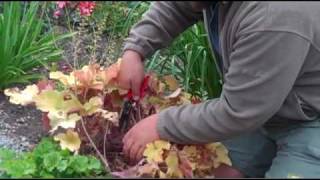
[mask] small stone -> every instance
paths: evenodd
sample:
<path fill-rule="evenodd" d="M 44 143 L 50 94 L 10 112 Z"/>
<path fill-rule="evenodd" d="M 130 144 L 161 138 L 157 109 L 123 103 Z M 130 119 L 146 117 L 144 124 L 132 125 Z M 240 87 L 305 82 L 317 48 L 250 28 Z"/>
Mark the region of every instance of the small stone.
<path fill-rule="evenodd" d="M 26 121 L 25 118 L 20 118 L 16 120 L 18 123 L 24 123 Z"/>

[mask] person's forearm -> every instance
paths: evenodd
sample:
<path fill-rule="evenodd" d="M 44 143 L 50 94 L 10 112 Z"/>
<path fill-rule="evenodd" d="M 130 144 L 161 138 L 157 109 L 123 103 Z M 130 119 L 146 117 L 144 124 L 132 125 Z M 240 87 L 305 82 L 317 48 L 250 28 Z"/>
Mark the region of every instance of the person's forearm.
<path fill-rule="evenodd" d="M 130 50 L 137 51 L 144 59 L 150 56 L 157 50 L 163 48 L 169 45 L 175 37 L 176 37 L 187 28 L 197 22 L 202 16 L 201 11 L 195 12 L 191 6 L 190 2 L 180 1 L 161 1 L 157 2 L 153 2 L 149 9 L 138 23 L 134 25 L 124 43 L 123 51 Z"/>
<path fill-rule="evenodd" d="M 179 107 L 173 107 L 160 112 L 158 122 L 157 128 L 161 138 L 178 143 L 190 144 L 191 143 L 205 143 L 224 140 L 255 129 L 263 125 L 269 119 L 278 112 L 292 88 L 302 66 L 306 55 L 309 51 L 310 43 L 301 37 L 292 33 L 282 32 L 251 32 L 240 37 L 234 48 L 236 48 L 230 56 L 230 66 L 225 76 L 225 83 L 220 98 L 195 105 L 187 105 Z"/>

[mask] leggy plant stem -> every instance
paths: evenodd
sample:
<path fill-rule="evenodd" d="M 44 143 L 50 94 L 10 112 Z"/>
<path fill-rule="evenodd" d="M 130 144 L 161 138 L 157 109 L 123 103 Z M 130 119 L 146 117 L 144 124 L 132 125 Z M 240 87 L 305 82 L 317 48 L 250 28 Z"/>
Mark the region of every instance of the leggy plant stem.
<path fill-rule="evenodd" d="M 104 154 L 104 158 L 107 159 L 106 154 L 106 147 L 107 143 L 106 145 L 108 130 L 109 132 L 109 123 L 107 123 L 106 127 L 106 131 L 104 135 L 104 145 L 103 150 Z"/>
<path fill-rule="evenodd" d="M 105 168 L 107 172 L 111 172 L 110 169 L 110 167 L 107 161 L 100 152 L 93 141 L 88 133 L 86 128 L 84 124 L 83 118 L 81 118 L 81 123 L 84 131 L 88 139 L 98 155 L 104 164 L 105 166 Z"/>

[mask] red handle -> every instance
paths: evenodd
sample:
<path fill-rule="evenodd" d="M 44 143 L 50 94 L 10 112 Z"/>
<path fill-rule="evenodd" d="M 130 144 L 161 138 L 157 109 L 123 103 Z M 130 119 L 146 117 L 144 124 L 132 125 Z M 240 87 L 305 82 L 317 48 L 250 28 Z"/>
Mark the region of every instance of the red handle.
<path fill-rule="evenodd" d="M 145 92 L 148 86 L 148 81 L 150 76 L 146 75 L 148 76 L 145 76 L 145 77 L 142 84 L 140 88 L 140 98 L 143 98 L 144 97 L 146 92 Z M 126 98 L 130 99 L 134 99 L 133 98 L 132 90 L 130 89 L 127 94 Z"/>

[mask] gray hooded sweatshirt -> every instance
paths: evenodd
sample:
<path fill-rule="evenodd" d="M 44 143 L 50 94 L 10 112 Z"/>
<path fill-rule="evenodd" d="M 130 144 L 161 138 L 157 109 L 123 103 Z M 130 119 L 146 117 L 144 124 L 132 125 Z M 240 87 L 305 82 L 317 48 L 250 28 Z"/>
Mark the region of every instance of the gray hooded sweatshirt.
<path fill-rule="evenodd" d="M 205 143 L 225 140 L 256 129 L 271 121 L 285 121 L 294 122 L 311 121 L 317 119 L 320 111 L 320 2 L 268 2 L 264 1 L 258 2 L 237 2 L 219 2 L 219 28 L 222 62 L 221 72 L 223 79 L 222 93 L 219 98 L 208 100 L 200 104 L 171 107 L 160 112 L 157 128 L 161 138 L 178 143 Z M 190 1 L 180 2 L 159 1 L 153 3 L 141 20 L 131 29 L 129 36 L 124 43 L 124 50 L 130 49 L 138 52 L 145 57 L 152 55 L 156 50 L 166 47 L 181 33 L 190 26 L 203 18 L 206 28 L 212 12 L 204 9 L 202 13 L 193 9 Z"/>

